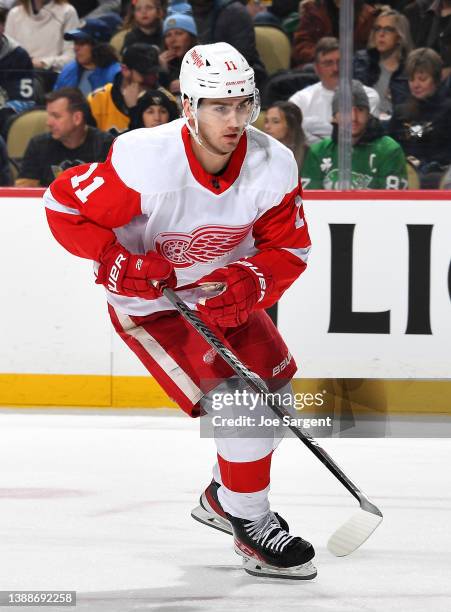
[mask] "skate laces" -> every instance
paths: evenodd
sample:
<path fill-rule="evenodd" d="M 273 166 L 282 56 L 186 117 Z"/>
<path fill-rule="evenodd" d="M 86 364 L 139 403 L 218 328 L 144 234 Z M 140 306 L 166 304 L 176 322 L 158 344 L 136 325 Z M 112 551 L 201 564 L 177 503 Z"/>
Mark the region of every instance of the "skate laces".
<path fill-rule="evenodd" d="M 277 519 L 271 511 L 266 516 L 261 519 L 250 521 L 245 525 L 245 529 L 249 536 L 253 538 L 256 542 L 265 547 L 272 550 L 281 552 L 295 538 L 286 531 L 282 529 Z"/>

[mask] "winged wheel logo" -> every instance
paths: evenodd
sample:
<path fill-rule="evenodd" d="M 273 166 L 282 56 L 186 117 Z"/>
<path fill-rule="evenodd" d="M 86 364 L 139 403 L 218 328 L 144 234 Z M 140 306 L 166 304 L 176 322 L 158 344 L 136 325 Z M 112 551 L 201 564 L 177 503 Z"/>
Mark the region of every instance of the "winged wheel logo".
<path fill-rule="evenodd" d="M 204 226 L 197 228 L 190 233 L 161 232 L 155 237 L 155 250 L 171 262 L 177 268 L 189 267 L 199 263 L 204 264 L 219 260 L 232 251 L 236 246 L 242 242 L 249 232 L 253 223 L 242 226 Z"/>

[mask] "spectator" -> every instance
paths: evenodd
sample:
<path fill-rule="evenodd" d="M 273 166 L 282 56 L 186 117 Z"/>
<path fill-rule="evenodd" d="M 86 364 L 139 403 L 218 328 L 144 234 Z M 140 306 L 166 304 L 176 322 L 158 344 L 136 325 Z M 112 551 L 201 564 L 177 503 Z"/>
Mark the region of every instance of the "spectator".
<path fill-rule="evenodd" d="M 63 87 L 78 87 L 86 96 L 94 90 L 112 81 L 121 68 L 115 51 L 111 45 L 107 44 L 111 36 L 111 29 L 100 19 L 87 19 L 84 25 L 77 29 L 68 31 L 64 35 L 64 40 L 74 41 L 75 59 L 64 66 L 56 81 L 54 89 L 59 89 Z"/>
<path fill-rule="evenodd" d="M 0 135 L 0 186 L 11 186 L 13 182 L 10 168 L 6 145 L 4 140 Z"/>
<path fill-rule="evenodd" d="M 113 136 L 87 125 L 87 119 L 89 115 L 89 106 L 80 90 L 73 88 L 65 88 L 52 92 L 46 96 L 48 118 L 47 122 L 50 132 L 33 137 L 30 141 L 25 152 L 20 172 L 15 184 L 19 186 L 35 187 L 40 186 L 48 186 L 62 170 L 70 166 L 90 162 L 105 161 L 111 144 L 114 140 Z"/>
<path fill-rule="evenodd" d="M 141 128 L 152 128 L 167 123 L 176 119 L 180 116 L 176 102 L 171 98 L 161 91 L 157 90 L 150 90 L 141 96 L 130 118 L 130 130 Z"/>
<path fill-rule="evenodd" d="M 339 67 L 340 55 L 338 39 L 330 37 L 325 37 L 318 42 L 315 50 L 314 67 L 320 81 L 301 90 L 292 95 L 289 100 L 294 103 L 301 109 L 303 117 L 303 128 L 309 145 L 331 136 L 332 132 L 331 120 L 332 116 L 331 108 L 333 96 L 339 82 Z M 369 98 L 371 114 L 379 116 L 379 96 L 375 90 L 364 86 Z"/>
<path fill-rule="evenodd" d="M 169 0 L 167 7 L 165 12 L 163 5 L 162 7 L 164 12 L 166 16 L 176 13 L 180 13 L 187 14 L 193 16 L 193 10 L 192 3 L 188 0 Z"/>
<path fill-rule="evenodd" d="M 184 13 L 170 13 L 163 22 L 164 51 L 159 56 L 160 65 L 167 74 L 167 82 L 170 89 L 179 89 L 179 77 L 182 59 L 187 51 L 197 43 L 197 30 L 195 22 L 192 15 Z"/>
<path fill-rule="evenodd" d="M 288 101 L 279 101 L 274 103 L 267 110 L 265 114 L 264 127 L 265 132 L 288 147 L 293 153 L 300 171 L 302 167 L 307 147 L 305 134 L 302 128 L 302 113 L 298 106 Z"/>
<path fill-rule="evenodd" d="M 198 33 L 198 37 L 199 43 L 204 44 L 211 42 L 211 35 L 212 21 L 214 9 L 214 0 L 189 0 L 192 7 L 192 12 L 195 20 Z"/>
<path fill-rule="evenodd" d="M 75 7 L 79 17 L 84 20 L 88 19 L 97 18 L 113 13 L 119 13 L 121 6 L 121 0 L 71 0 L 71 4 Z"/>
<path fill-rule="evenodd" d="M 247 9 L 251 16 L 254 22 L 254 25 L 264 25 L 276 27 L 284 30 L 284 19 L 296 16 L 298 19 L 299 13 L 298 15 L 299 0 L 274 0 L 271 2 L 263 2 L 260 0 L 248 0 Z"/>
<path fill-rule="evenodd" d="M 254 27 L 253 21 L 246 8 L 246 0 L 191 0 L 191 3 L 199 34 L 198 38 L 201 43 L 227 42 L 233 46 L 243 55 L 254 70 L 257 87 L 262 91 L 267 79 L 267 73 L 257 51 Z"/>
<path fill-rule="evenodd" d="M 404 12 L 410 23 L 412 37 L 415 47 L 428 47 L 434 49 L 441 56 L 443 60 L 449 59 L 449 43 L 451 35 L 451 0 L 416 0 L 407 5 Z M 444 65 L 450 65 L 450 62 Z"/>
<path fill-rule="evenodd" d="M 370 114 L 370 106 L 367 94 L 362 84 L 358 81 L 352 81 L 352 184 L 352 189 L 405 189 L 407 185 L 407 174 L 405 157 L 400 145 L 389 136 L 385 136 L 380 121 Z M 333 123 L 332 137 L 312 145 L 308 151 L 302 173 L 302 184 L 305 189 L 339 189 L 338 150 L 338 125 L 340 121 L 340 113 L 338 109 L 339 96 L 338 91 L 334 94 L 332 103 Z"/>
<path fill-rule="evenodd" d="M 18 0 L 19 4 L 10 10 L 7 17 L 5 28 L 5 33 L 12 38 L 28 52 L 31 57 L 34 68 L 46 70 L 60 71 L 65 64 L 74 58 L 73 43 L 63 40 L 64 32 L 78 27 L 79 21 L 75 8 L 66 0 L 32 0 Z"/>
<path fill-rule="evenodd" d="M 104 131 L 110 130 L 117 134 L 129 129 L 130 115 L 137 103 L 140 96 L 147 90 L 159 88 L 158 76 L 159 72 L 158 53 L 155 47 L 141 43 L 137 43 L 128 47 L 124 53 L 120 72 L 115 77 L 112 82 L 92 92 L 88 97 L 90 108 L 98 128 Z"/>
<path fill-rule="evenodd" d="M 389 126 L 389 132 L 402 146 L 405 153 L 418 169 L 422 188 L 437 188 L 441 175 L 451 162 L 451 99 L 443 95 L 441 87 L 441 79 L 442 61 L 440 57 L 434 50 L 427 48 L 420 48 L 411 52 L 407 58 L 406 69 L 409 81 L 410 95 L 406 102 L 394 107 L 394 113 Z"/>
<path fill-rule="evenodd" d="M 236 48 L 243 55 L 254 70 L 256 84 L 259 89 L 263 91 L 268 76 L 266 70 L 257 50 L 256 43 L 255 32 L 252 20 L 245 7 L 246 0 L 232 0 L 228 2 L 224 2 L 220 0 L 215 0 L 211 34 L 211 42 L 227 42 Z"/>
<path fill-rule="evenodd" d="M 27 52 L 12 39 L 3 33 L 0 34 L 0 133 L 4 134 L 8 117 L 34 107 L 35 102 L 33 86 L 33 66 L 30 58 Z M 6 17 L 6 11 L 0 8 L 0 24 L 4 25 Z"/>
<path fill-rule="evenodd" d="M 129 46 L 138 42 L 152 45 L 156 45 L 161 48 L 163 43 L 162 22 L 163 16 L 163 12 L 160 0 L 132 0 L 129 6 L 123 25 L 123 30 L 131 30 L 125 35 L 123 47 L 123 51 Z"/>
<path fill-rule="evenodd" d="M 358 51 L 354 58 L 354 77 L 366 85 L 373 87 L 379 95 L 381 113 L 391 117 L 393 105 L 403 103 L 409 94 L 409 90 L 405 68 L 405 60 L 412 47 L 410 35 L 409 23 L 405 16 L 392 9 L 382 9 L 375 20 L 368 43 L 368 50 Z"/>
<path fill-rule="evenodd" d="M 298 30 L 293 34 L 292 67 L 300 67 L 313 61 L 315 54 L 315 46 L 322 37 L 333 37 L 338 38 L 339 32 L 339 18 L 340 0 L 302 0 L 300 7 L 300 21 Z M 365 49 L 376 14 L 376 9 L 362 0 L 354 0 L 354 50 Z"/>

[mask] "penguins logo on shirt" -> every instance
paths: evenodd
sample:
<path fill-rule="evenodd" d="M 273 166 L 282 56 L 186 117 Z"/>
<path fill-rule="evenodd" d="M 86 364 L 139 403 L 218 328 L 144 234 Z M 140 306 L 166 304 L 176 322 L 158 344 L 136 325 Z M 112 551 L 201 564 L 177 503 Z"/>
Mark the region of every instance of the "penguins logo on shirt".
<path fill-rule="evenodd" d="M 253 224 L 253 221 L 249 224 L 235 227 L 214 225 L 210 226 L 204 226 L 197 228 L 190 233 L 161 232 L 155 238 L 154 243 L 156 251 L 171 262 L 177 268 L 185 268 L 200 263 L 210 263 L 218 260 L 231 252 L 236 246 L 242 242 L 249 232 Z"/>

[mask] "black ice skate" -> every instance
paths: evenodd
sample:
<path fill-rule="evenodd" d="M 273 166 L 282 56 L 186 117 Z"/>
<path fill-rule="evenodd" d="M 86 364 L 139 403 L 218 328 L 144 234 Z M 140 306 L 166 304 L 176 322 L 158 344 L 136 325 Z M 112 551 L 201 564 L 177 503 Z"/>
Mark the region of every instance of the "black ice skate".
<path fill-rule="evenodd" d="M 218 499 L 218 490 L 220 486 L 216 481 L 213 480 L 202 494 L 199 500 L 199 505 L 191 511 L 191 515 L 194 519 L 202 523 L 231 535 L 233 534 L 232 526 Z M 271 513 L 273 518 L 284 530 L 288 531 L 289 527 L 286 521 L 281 516 L 276 513 Z"/>
<path fill-rule="evenodd" d="M 268 513 L 264 518 L 253 521 L 237 518 L 230 515 L 226 515 L 233 527 L 235 550 L 243 559 L 243 566 L 245 571 L 252 575 L 258 576 L 306 580 L 315 578 L 317 574 L 316 568 L 311 562 L 315 554 L 313 546 L 308 542 L 299 537 L 292 536 L 272 517 L 272 513 Z"/>

